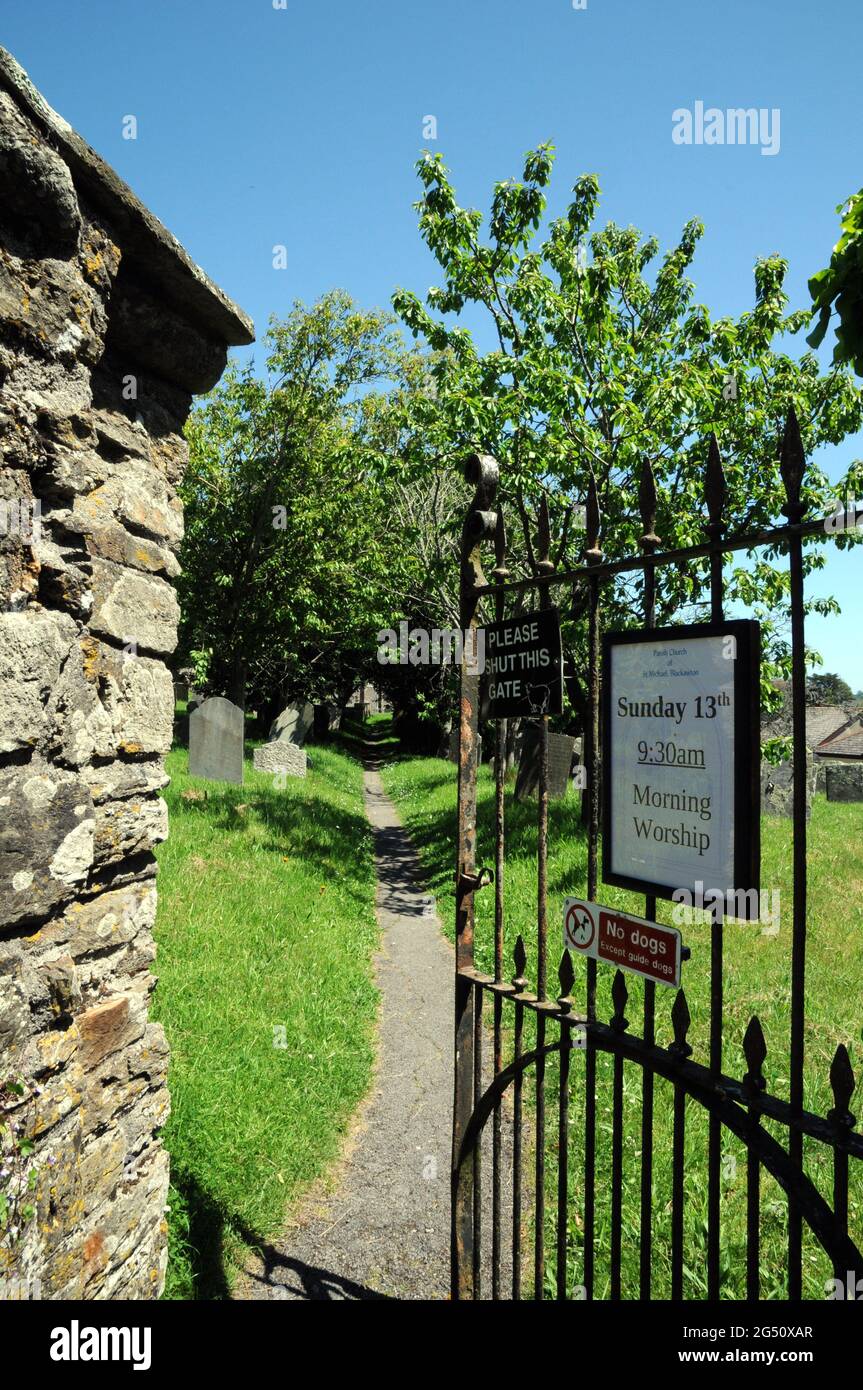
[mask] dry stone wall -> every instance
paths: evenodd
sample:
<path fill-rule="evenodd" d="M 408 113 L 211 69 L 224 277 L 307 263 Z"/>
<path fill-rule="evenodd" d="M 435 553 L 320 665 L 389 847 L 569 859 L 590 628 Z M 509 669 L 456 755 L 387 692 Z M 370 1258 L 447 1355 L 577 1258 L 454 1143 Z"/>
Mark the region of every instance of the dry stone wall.
<path fill-rule="evenodd" d="M 158 1137 L 169 1111 L 166 1040 L 161 1026 L 149 1020 L 156 903 L 155 848 L 168 832 L 163 759 L 172 739 L 173 689 L 167 662 L 176 644 L 178 606 L 173 587 L 184 520 L 176 489 L 188 455 L 182 432 L 193 394 L 211 388 L 224 368 L 228 346 L 252 341 L 252 324 L 205 276 L 123 183 L 44 102 L 12 58 L 0 49 L 0 1089 L 12 1078 L 23 1091 L 0 1091 L 4 1119 L 34 1138 L 35 1215 L 0 1237 L 0 1297 L 147 1298 L 158 1296 L 164 1279 L 168 1159 Z"/>

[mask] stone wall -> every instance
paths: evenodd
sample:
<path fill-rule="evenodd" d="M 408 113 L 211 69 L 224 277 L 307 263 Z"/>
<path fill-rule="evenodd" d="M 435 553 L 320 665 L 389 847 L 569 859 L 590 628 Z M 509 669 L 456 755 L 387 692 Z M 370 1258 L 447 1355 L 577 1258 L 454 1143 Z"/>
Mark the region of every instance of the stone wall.
<path fill-rule="evenodd" d="M 863 803 L 863 764 L 848 761 L 845 765 L 838 762 L 828 764 L 825 770 L 826 793 L 828 801 Z"/>
<path fill-rule="evenodd" d="M 18 1237 L 0 1231 L 0 1297 L 145 1298 L 158 1297 L 164 1278 L 168 1158 L 158 1139 L 169 1110 L 166 1040 L 161 1026 L 149 1021 L 156 903 L 155 847 L 167 835 L 163 758 L 171 743 L 174 692 L 167 661 L 176 643 L 178 607 L 173 585 L 183 524 L 176 488 L 188 454 L 182 431 L 193 395 L 214 386 L 225 365 L 228 345 L 252 341 L 252 325 L 205 276 L 123 183 L 44 102 L 9 55 L 0 50 L 0 1109 L 36 1142 L 32 1157 L 11 1160 L 12 1175 L 33 1168 L 35 1216 L 20 1220 Z"/>

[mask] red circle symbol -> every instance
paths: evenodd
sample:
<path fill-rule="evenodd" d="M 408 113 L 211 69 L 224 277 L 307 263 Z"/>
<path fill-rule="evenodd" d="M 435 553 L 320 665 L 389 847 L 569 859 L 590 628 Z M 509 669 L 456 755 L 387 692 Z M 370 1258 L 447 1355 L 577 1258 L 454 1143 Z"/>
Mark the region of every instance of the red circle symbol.
<path fill-rule="evenodd" d="M 591 913 L 585 904 L 579 902 L 573 904 L 568 910 L 565 921 L 565 931 L 568 945 L 575 949 L 583 951 L 588 950 L 594 939 L 596 931 L 595 923 Z"/>

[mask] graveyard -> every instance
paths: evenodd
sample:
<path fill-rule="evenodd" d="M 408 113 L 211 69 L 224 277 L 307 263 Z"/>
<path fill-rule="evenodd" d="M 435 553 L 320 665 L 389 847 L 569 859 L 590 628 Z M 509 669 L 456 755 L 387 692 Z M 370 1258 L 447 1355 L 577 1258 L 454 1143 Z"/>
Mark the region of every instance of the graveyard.
<path fill-rule="evenodd" d="M 784 15 L 785 65 L 753 66 L 775 43 L 769 19 L 734 0 L 719 27 L 679 3 L 649 16 L 631 2 L 408 7 L 390 0 L 332 10 L 259 0 L 151 7 L 144 23 L 101 0 L 47 1 L 48 25 L 16 4 L 0 56 L 0 1316 L 34 1362 L 104 1361 L 207 1374 L 224 1344 L 275 1359 L 307 1317 L 249 1303 L 379 1302 L 397 1310 L 455 1303 L 591 1303 L 571 1326 L 637 1369 L 675 1364 L 688 1337 L 735 1344 L 727 1360 L 760 1359 L 751 1334 L 774 1330 L 788 1361 L 860 1340 L 842 1304 L 863 1298 L 863 656 L 859 635 L 863 467 L 863 193 L 853 141 L 860 15 L 839 0 L 832 21 Z"/>

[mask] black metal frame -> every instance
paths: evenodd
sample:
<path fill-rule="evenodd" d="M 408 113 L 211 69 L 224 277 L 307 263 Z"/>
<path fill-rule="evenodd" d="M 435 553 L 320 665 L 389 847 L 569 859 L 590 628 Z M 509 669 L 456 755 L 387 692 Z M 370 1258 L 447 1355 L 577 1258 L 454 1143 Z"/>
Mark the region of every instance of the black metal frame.
<path fill-rule="evenodd" d="M 760 629 L 755 621 L 740 619 L 700 624 L 620 631 L 602 635 L 601 731 L 603 766 L 609 772 L 602 780 L 602 882 L 648 895 L 670 899 L 677 889 L 691 889 L 689 884 L 664 884 L 613 871 L 611 860 L 611 829 L 614 805 L 611 752 L 612 733 L 610 664 L 612 647 L 647 642 L 659 643 L 706 637 L 734 636 L 737 644 L 734 671 L 735 702 L 734 743 L 735 834 L 734 839 L 734 888 L 743 892 L 760 890 L 760 817 L 752 812 L 760 800 L 760 689 L 759 685 Z M 733 885 L 721 885 L 724 890 Z"/>
<path fill-rule="evenodd" d="M 863 1278 L 863 1255 L 848 1229 L 849 1158 L 863 1159 L 863 1140 L 849 1107 L 856 1084 L 846 1048 L 838 1045 L 828 1074 L 835 1104 L 824 1118 L 804 1110 L 805 953 L 807 932 L 803 539 L 825 533 L 823 518 L 805 519 L 801 491 L 805 462 L 796 417 L 790 412 L 780 458 L 787 525 L 726 537 L 722 514 L 726 487 L 716 439 L 710 440 L 706 473 L 706 543 L 666 552 L 655 532 L 656 490 L 650 463 L 643 466 L 639 495 L 642 555 L 605 563 L 600 546 L 600 515 L 594 479 L 588 490 L 585 565 L 562 574 L 553 572 L 547 509 L 541 508 L 535 575 L 512 583 L 508 573 L 503 515 L 495 505 L 498 471 L 494 458 L 473 456 L 466 474 L 477 490 L 462 531 L 461 610 L 463 628 L 477 626 L 480 601 L 493 596 L 496 621 L 503 619 L 506 595 L 534 590 L 540 607 L 549 607 L 551 586 L 585 585 L 587 594 L 590 718 L 585 734 L 589 816 L 586 900 L 598 901 L 599 781 L 600 585 L 617 574 L 644 572 L 643 628 L 655 630 L 655 575 L 662 566 L 709 559 L 711 624 L 723 624 L 723 559 L 727 553 L 768 547 L 788 553 L 791 615 L 793 759 L 793 890 L 788 1101 L 768 1094 L 763 1069 L 767 1048 L 759 1020 L 752 1016 L 742 1038 L 747 1070 L 740 1080 L 723 1071 L 723 908 L 713 907 L 710 946 L 709 1057 L 696 1063 L 687 1037 L 691 1021 L 684 989 L 677 990 L 671 1016 L 674 1039 L 664 1047 L 655 1038 L 655 984 L 644 982 L 641 1036 L 632 1033 L 624 1012 L 629 994 L 623 971 L 615 972 L 612 987 L 613 1015 L 606 1025 L 597 1016 L 597 961 L 585 961 L 585 1011 L 575 1012 L 573 958 L 564 950 L 558 973 L 560 995 L 549 998 L 547 955 L 548 720 L 539 719 L 540 768 L 537 819 L 537 948 L 535 992 L 528 986 L 526 950 L 519 935 L 513 953 L 515 976 L 504 980 L 505 778 L 506 720 L 497 720 L 495 873 L 477 867 L 476 852 L 478 677 L 464 661 L 461 674 L 456 891 L 455 1064 L 452 1178 L 452 1295 L 459 1300 L 481 1297 L 483 1134 L 492 1125 L 491 1296 L 503 1298 L 501 1195 L 503 1181 L 502 1102 L 512 1095 L 512 1250 L 510 1296 L 522 1295 L 524 1078 L 532 1071 L 535 1079 L 533 1204 L 534 1212 L 533 1291 L 542 1300 L 545 1275 L 546 1060 L 558 1054 L 556 1297 L 566 1299 L 571 1051 L 584 1041 L 582 1286 L 587 1299 L 594 1298 L 596 1244 L 597 1054 L 611 1053 L 610 1296 L 620 1299 L 623 1214 L 623 1067 L 637 1065 L 642 1075 L 640 1164 L 639 1297 L 651 1298 L 655 1078 L 673 1088 L 671 1231 L 671 1298 L 684 1298 L 684 1162 L 687 1102 L 695 1102 L 708 1114 L 706 1296 L 720 1296 L 721 1136 L 725 1129 L 743 1141 L 747 1156 L 746 1286 L 749 1299 L 760 1297 L 760 1173 L 768 1170 L 788 1195 L 787 1292 L 790 1300 L 802 1297 L 802 1226 L 806 1223 L 828 1255 L 836 1278 Z M 474 901 L 476 892 L 495 881 L 495 976 L 480 974 L 474 964 Z M 803 1145 L 806 1137 L 830 1149 L 833 1163 L 833 1201 L 829 1204 L 804 1172 Z M 493 1080 L 483 1084 L 484 1000 L 493 1002 Z M 503 1007 L 513 1009 L 513 1057 L 503 1063 Z M 493 582 L 487 582 L 481 568 L 481 545 L 495 542 Z M 644 919 L 656 921 L 657 886 L 647 885 Z M 525 1052 L 525 1019 L 536 1016 L 536 1046 Z M 787 1148 L 764 1127 L 764 1120 L 785 1127 Z"/>

